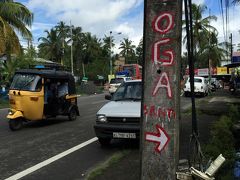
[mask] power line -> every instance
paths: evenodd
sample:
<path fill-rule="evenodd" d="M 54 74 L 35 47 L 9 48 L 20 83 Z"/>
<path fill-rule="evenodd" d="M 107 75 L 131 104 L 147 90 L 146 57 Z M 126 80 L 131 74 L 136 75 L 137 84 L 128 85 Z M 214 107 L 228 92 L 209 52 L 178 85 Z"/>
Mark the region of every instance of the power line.
<path fill-rule="evenodd" d="M 225 22 L 223 8 L 223 1 L 221 0 L 217 1 L 219 2 L 219 8 L 223 23 L 222 24 L 223 31 L 224 41 L 227 42 L 226 34 L 225 27 Z"/>

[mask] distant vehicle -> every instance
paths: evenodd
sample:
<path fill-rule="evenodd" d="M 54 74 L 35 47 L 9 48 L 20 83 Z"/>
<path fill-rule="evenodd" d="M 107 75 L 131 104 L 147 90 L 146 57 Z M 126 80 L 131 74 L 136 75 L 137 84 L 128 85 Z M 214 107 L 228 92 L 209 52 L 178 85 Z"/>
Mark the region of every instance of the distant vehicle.
<path fill-rule="evenodd" d="M 215 78 L 210 78 L 210 83 L 209 83 L 212 91 L 216 91 L 217 89 L 221 88 L 221 85 L 219 81 Z"/>
<path fill-rule="evenodd" d="M 141 80 L 128 80 L 130 81 L 123 82 L 114 94 L 113 96 L 109 95 L 105 95 L 105 99 L 112 100 L 106 104 L 97 112 L 96 117 L 96 123 L 94 127 L 95 132 L 101 145 L 108 145 L 112 139 L 134 139 L 139 138 L 140 128 L 140 116 L 141 104 L 142 84 Z"/>
<path fill-rule="evenodd" d="M 77 98 L 74 78 L 71 73 L 62 70 L 50 69 L 46 68 L 44 67 L 40 67 L 32 69 L 24 69 L 16 71 L 11 85 L 9 91 L 9 100 L 10 108 L 7 117 L 9 120 L 9 126 L 11 130 L 17 130 L 21 128 L 23 121 L 37 121 L 58 116 L 56 115 L 68 116 L 69 120 L 75 120 L 79 113 L 77 102 Z"/>
<path fill-rule="evenodd" d="M 207 79 L 206 79 L 203 77 L 194 77 L 194 93 L 198 95 L 204 96 L 208 94 L 209 88 L 208 84 Z M 188 78 L 185 84 L 184 89 L 185 96 L 189 96 L 191 92 L 190 85 L 190 78 Z"/>
<path fill-rule="evenodd" d="M 128 72 L 128 75 L 126 75 L 133 78 L 131 79 L 142 79 L 142 66 L 138 64 L 126 64 L 122 66 L 120 71 L 127 72 Z"/>
<path fill-rule="evenodd" d="M 115 77 L 117 78 L 113 78 L 110 80 L 109 89 L 109 93 L 112 95 L 117 89 L 121 84 L 121 83 L 132 79 L 131 77 Z"/>

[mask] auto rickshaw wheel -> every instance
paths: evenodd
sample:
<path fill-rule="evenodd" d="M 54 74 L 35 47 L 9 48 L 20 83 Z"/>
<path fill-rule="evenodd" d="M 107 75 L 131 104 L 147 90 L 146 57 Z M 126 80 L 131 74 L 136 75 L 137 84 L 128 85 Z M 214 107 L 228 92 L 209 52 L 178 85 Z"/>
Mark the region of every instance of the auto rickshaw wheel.
<path fill-rule="evenodd" d="M 77 119 L 77 112 L 75 108 L 71 108 L 70 112 L 69 113 L 68 117 L 70 121 L 73 121 Z"/>
<path fill-rule="evenodd" d="M 13 131 L 15 131 L 21 129 L 23 124 L 23 119 L 22 118 L 19 118 L 15 119 L 10 119 L 9 122 L 9 128 Z"/>

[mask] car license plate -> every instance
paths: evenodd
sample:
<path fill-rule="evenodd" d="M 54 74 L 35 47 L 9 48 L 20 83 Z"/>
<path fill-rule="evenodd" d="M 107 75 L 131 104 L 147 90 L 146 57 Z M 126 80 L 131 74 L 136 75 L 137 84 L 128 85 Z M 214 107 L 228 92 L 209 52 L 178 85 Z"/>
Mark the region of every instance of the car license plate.
<path fill-rule="evenodd" d="M 127 133 L 113 132 L 113 138 L 123 138 L 136 139 L 136 134 L 134 133 Z"/>

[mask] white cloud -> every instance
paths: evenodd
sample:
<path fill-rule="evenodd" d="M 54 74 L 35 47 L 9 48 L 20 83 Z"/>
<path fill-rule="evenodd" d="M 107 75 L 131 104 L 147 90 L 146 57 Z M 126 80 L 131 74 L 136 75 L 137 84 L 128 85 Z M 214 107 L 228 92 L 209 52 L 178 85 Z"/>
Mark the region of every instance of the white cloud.
<path fill-rule="evenodd" d="M 51 29 L 54 25 L 55 27 L 55 24 L 41 23 L 33 23 L 32 27 L 31 28 L 32 31 L 43 30 L 43 29 L 46 30 Z"/>
<path fill-rule="evenodd" d="M 110 31 L 120 31 L 126 36 L 132 39 L 133 38 L 139 37 L 143 30 L 141 28 L 140 30 L 135 28 L 136 24 L 143 24 L 143 17 L 141 16 L 136 19 L 136 17 L 130 15 L 133 10 L 142 6 L 142 12 L 143 10 L 143 0 L 59 0 L 29 0 L 27 6 L 34 11 L 42 11 L 45 18 L 55 19 L 56 22 L 63 21 L 67 24 L 70 24 L 70 20 L 74 26 L 78 26 L 82 27 L 84 32 L 90 32 L 95 35 L 103 38 L 104 34 L 108 35 Z M 134 18 L 137 22 L 132 23 L 131 18 Z M 41 26 L 36 26 L 37 28 Z"/>
<path fill-rule="evenodd" d="M 226 22 L 223 23 L 223 20 L 221 15 L 217 15 L 217 20 L 216 22 L 212 22 L 211 25 L 215 27 L 218 30 L 219 34 L 219 42 L 222 42 L 226 40 L 226 41 L 230 42 L 229 37 L 230 37 L 230 33 L 232 33 L 232 36 L 233 44 L 237 44 L 240 43 L 240 34 L 239 32 L 240 28 L 239 19 L 240 15 L 240 11 L 239 7 L 235 6 L 237 7 L 231 7 L 229 15 L 229 22 L 227 28 L 228 26 L 228 34 L 227 34 L 224 39 L 223 26 L 225 23 L 225 31 L 226 29 Z M 224 19 L 225 21 L 225 16 Z M 236 51 L 236 46 L 235 49 Z"/>

